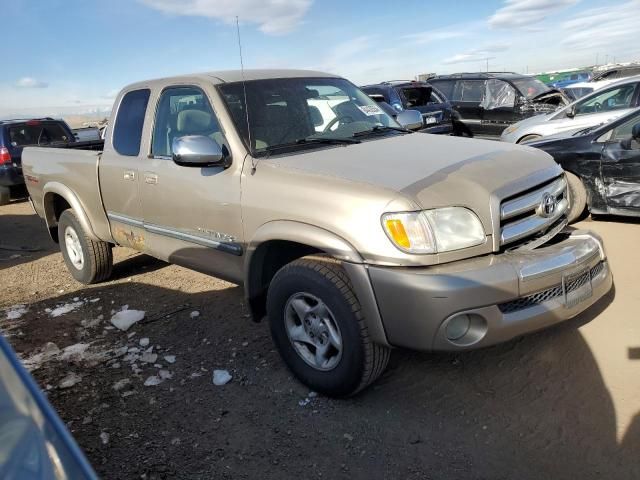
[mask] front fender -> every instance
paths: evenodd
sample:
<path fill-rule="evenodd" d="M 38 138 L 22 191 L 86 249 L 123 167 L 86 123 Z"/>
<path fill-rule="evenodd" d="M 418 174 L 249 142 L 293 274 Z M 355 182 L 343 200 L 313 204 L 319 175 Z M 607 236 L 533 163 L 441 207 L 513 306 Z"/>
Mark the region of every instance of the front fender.
<path fill-rule="evenodd" d="M 54 199 L 56 195 L 61 196 L 70 206 L 76 215 L 84 231 L 92 240 L 97 241 L 101 240 L 96 234 L 86 213 L 80 201 L 75 193 L 68 187 L 58 182 L 49 182 L 43 188 L 43 205 L 45 221 L 50 232 L 57 226 L 56 212 L 54 206 Z"/>

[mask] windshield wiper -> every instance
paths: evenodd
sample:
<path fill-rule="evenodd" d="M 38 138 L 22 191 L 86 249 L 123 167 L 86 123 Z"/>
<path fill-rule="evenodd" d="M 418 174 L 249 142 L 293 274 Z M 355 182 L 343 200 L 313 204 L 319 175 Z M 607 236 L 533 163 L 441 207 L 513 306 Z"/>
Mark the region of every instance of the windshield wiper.
<path fill-rule="evenodd" d="M 276 145 L 268 146 L 261 150 L 261 152 L 272 153 L 280 150 L 306 146 L 308 145 L 317 144 L 335 145 L 344 144 L 354 144 L 361 143 L 360 141 L 352 138 L 322 137 L 306 137 L 294 141 Z"/>
<path fill-rule="evenodd" d="M 370 129 L 354 133 L 352 137 L 357 137 L 364 136 L 381 132 L 392 131 L 396 131 L 404 133 L 414 133 L 413 131 L 403 128 L 399 127 L 376 125 Z"/>

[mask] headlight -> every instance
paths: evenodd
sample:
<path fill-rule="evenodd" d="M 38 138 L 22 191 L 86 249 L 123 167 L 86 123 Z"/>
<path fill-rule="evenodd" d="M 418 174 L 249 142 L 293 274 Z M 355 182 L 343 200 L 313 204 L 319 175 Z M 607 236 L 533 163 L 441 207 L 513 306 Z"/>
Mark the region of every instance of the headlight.
<path fill-rule="evenodd" d="M 414 212 L 386 213 L 382 217 L 382 224 L 387 235 L 395 246 L 404 252 L 420 254 L 444 252 L 470 247 L 484 243 L 486 238 L 482 224 L 476 215 L 468 209 L 461 207 L 447 207 L 444 208 Z"/>

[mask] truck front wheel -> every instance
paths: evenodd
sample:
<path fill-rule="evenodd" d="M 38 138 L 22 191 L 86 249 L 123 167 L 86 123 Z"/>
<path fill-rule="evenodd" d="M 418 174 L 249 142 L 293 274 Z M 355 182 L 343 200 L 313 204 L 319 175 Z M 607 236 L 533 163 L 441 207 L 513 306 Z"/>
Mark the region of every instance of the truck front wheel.
<path fill-rule="evenodd" d="M 325 257 L 305 257 L 286 265 L 275 274 L 268 291 L 267 307 L 272 337 L 285 363 L 298 379 L 315 391 L 331 396 L 340 397 L 352 395 L 363 389 L 379 377 L 388 363 L 390 350 L 373 342 L 369 335 L 359 302 L 354 293 L 349 278 L 339 263 Z"/>
<path fill-rule="evenodd" d="M 107 280 L 111 274 L 113 263 L 112 248 L 110 244 L 106 242 L 92 240 L 87 236 L 73 211 L 69 208 L 61 214 L 58 223 L 58 237 L 62 254 L 68 270 L 77 281 L 84 284 L 91 284 Z"/>

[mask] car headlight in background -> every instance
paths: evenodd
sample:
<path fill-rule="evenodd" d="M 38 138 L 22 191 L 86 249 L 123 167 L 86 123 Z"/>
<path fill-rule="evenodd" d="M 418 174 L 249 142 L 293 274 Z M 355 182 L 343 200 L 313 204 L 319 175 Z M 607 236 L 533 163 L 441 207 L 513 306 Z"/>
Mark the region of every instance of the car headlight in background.
<path fill-rule="evenodd" d="M 382 216 L 382 224 L 387 235 L 395 246 L 404 252 L 419 254 L 446 252 L 479 245 L 485 242 L 486 238 L 483 226 L 477 216 L 469 209 L 462 207 L 447 207 L 444 208 L 414 212 L 387 213 Z"/>

